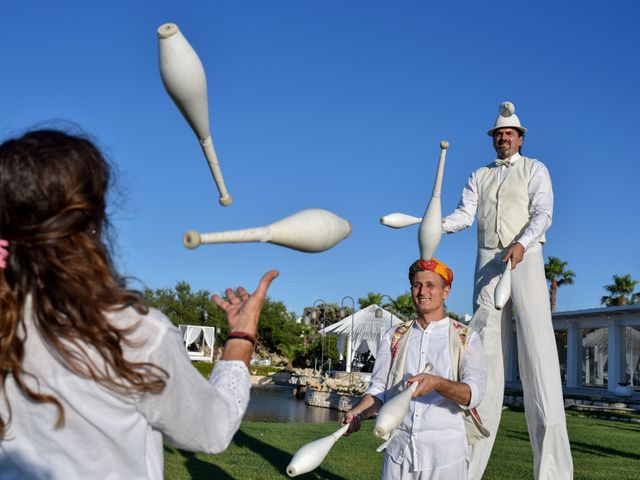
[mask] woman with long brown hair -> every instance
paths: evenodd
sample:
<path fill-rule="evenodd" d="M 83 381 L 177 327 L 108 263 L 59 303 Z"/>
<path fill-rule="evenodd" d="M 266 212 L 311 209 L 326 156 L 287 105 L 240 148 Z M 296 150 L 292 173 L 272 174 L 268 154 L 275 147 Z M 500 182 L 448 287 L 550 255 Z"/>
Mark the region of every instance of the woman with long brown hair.
<path fill-rule="evenodd" d="M 126 288 L 123 278 L 116 273 L 104 240 L 107 223 L 105 199 L 111 178 L 108 163 L 89 140 L 54 130 L 38 130 L 0 144 L 0 397 L 0 478 L 70 479 L 75 478 L 163 478 L 163 437 L 182 449 L 214 453 L 224 450 L 237 430 L 249 400 L 250 379 L 247 368 L 255 341 L 259 314 L 270 282 L 278 275 L 275 271 L 265 274 L 253 296 L 240 287 L 237 294 L 227 288 L 226 299 L 214 295 L 214 301 L 225 310 L 231 331 L 221 360 L 207 381 L 191 366 L 178 331 L 162 313 L 146 307 L 139 294 Z"/>

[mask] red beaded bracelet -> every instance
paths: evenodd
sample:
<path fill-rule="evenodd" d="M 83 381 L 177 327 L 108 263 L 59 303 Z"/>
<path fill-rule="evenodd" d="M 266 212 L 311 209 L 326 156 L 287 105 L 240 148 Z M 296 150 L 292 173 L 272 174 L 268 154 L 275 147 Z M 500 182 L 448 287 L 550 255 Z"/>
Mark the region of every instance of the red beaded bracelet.
<path fill-rule="evenodd" d="M 230 332 L 228 335 L 228 340 L 235 339 L 240 339 L 245 340 L 251 343 L 255 346 L 257 340 L 255 335 L 250 334 L 246 332 L 237 331 L 235 332 Z"/>

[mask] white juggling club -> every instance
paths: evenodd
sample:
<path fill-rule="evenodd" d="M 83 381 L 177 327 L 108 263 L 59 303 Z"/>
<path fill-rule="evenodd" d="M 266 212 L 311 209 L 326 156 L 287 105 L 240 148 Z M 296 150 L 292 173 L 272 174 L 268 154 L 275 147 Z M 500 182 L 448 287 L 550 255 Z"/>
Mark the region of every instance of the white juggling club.
<path fill-rule="evenodd" d="M 441 201 L 441 189 L 446 152 L 449 146 L 448 141 L 440 141 L 441 150 L 438 167 L 433 190 L 432 195 L 421 222 L 418 233 L 418 240 L 421 259 L 426 260 L 432 258 L 439 244 L 442 232 Z"/>
<path fill-rule="evenodd" d="M 506 264 L 505 269 L 498 282 L 494 292 L 494 302 L 496 310 L 501 310 L 508 301 L 511 295 L 511 259 L 509 259 Z"/>
<path fill-rule="evenodd" d="M 332 434 L 304 445 L 297 450 L 286 469 L 287 474 L 291 477 L 310 472 L 319 466 L 339 438 L 342 437 L 349 427 L 348 423 Z"/>
<path fill-rule="evenodd" d="M 422 220 L 422 218 L 409 215 L 402 213 L 391 213 L 380 218 L 380 224 L 393 228 L 403 228 L 412 225 L 420 223 Z"/>
<path fill-rule="evenodd" d="M 413 394 L 418 386 L 418 382 L 413 382 L 410 386 L 387 401 L 383 405 L 380 409 L 377 416 L 374 428 L 374 433 L 377 437 L 384 438 L 399 426 L 402 422 L 408 409 Z M 429 373 L 433 368 L 432 364 L 428 363 L 422 373 Z"/>
<path fill-rule="evenodd" d="M 305 252 L 313 253 L 328 250 L 349 236 L 351 232 L 351 223 L 329 211 L 321 209 L 305 209 L 266 226 L 241 230 L 209 233 L 199 233 L 193 230 L 185 233 L 183 240 L 184 245 L 189 248 L 195 248 L 204 243 L 230 243 L 267 242 Z"/>
<path fill-rule="evenodd" d="M 206 80 L 203 66 L 197 54 L 175 24 L 168 23 L 162 25 L 157 29 L 159 46 L 159 59 L 161 78 L 168 93 L 195 133 L 199 140 L 220 195 L 219 201 L 221 205 L 228 206 L 233 201 L 227 191 L 215 151 L 210 132 Z"/>

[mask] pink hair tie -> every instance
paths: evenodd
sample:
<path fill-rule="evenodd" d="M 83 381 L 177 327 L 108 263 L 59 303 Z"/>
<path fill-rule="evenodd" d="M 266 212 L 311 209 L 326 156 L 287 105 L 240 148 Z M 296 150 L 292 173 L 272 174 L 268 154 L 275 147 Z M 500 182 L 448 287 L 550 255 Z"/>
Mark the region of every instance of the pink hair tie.
<path fill-rule="evenodd" d="M 10 243 L 6 240 L 0 239 L 0 269 L 5 269 L 7 264 L 6 260 L 9 255 L 9 251 L 5 248 L 3 247 L 8 247 Z"/>

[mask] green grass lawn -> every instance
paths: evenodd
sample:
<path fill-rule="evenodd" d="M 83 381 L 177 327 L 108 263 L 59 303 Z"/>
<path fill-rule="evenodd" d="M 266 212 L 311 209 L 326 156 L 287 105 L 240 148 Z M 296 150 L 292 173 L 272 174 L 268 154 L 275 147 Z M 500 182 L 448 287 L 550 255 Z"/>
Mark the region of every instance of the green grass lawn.
<path fill-rule="evenodd" d="M 314 424 L 291 424 L 252 422 L 244 422 L 227 451 L 216 456 L 196 454 L 177 450 L 165 444 L 165 478 L 169 480 L 206 479 L 266 480 L 287 478 L 285 469 L 295 451 L 304 444 L 329 434 L 338 428 L 337 423 Z M 600 420 L 569 414 L 567 419 L 573 457 L 576 480 L 628 480 L 640 478 L 640 425 Z M 320 467 L 313 472 L 296 478 L 303 479 L 368 480 L 380 478 L 383 454 L 375 451 L 381 441 L 372 435 L 373 421 L 368 419 L 358 434 L 339 440 Z M 507 410 L 503 413 L 500 430 L 494 448 L 492 457 L 484 477 L 485 480 L 532 479 L 532 456 L 523 412 Z"/>

